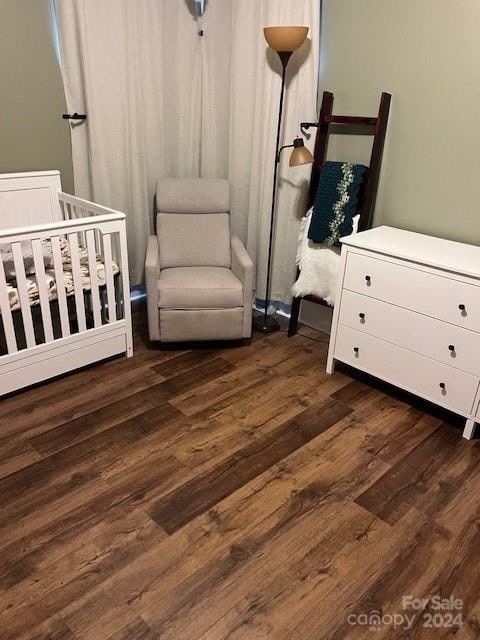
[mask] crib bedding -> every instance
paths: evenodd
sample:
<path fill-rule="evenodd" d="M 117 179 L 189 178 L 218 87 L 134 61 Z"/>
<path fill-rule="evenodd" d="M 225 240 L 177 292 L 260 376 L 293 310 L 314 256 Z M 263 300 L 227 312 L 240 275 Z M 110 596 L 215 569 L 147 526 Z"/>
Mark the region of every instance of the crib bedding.
<path fill-rule="evenodd" d="M 49 241 L 44 241 L 42 248 L 44 256 L 45 272 L 45 279 L 49 300 L 57 300 L 57 285 Z M 61 239 L 60 244 L 62 258 L 63 276 L 63 282 L 67 296 L 74 295 L 74 284 L 70 248 L 67 240 Z M 3 261 L 7 280 L 7 293 L 11 310 L 15 311 L 21 308 L 18 290 L 15 279 L 7 267 L 7 262 L 10 258 L 7 252 L 2 252 Z M 79 245 L 80 271 L 83 291 L 89 291 L 91 287 L 90 271 L 88 261 L 88 253 L 87 248 Z M 32 270 L 26 268 L 27 289 L 30 306 L 40 305 L 39 293 L 36 276 Z M 101 256 L 97 256 L 96 267 L 98 286 L 103 287 L 106 283 L 105 266 L 101 260 Z M 119 273 L 119 266 L 112 261 L 112 271 L 114 276 Z"/>

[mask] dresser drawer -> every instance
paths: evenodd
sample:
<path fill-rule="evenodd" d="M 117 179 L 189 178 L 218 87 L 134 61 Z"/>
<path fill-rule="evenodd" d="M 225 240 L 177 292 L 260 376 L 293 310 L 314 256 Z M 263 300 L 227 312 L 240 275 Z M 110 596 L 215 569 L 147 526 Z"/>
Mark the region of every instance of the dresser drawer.
<path fill-rule="evenodd" d="M 339 319 L 340 323 L 398 345 L 475 375 L 480 375 L 480 334 L 376 299 L 347 290 L 343 290 L 342 294 Z"/>
<path fill-rule="evenodd" d="M 412 392 L 450 409 L 466 415 L 471 413 L 479 380 L 474 376 L 431 359 L 349 327 L 338 324 L 334 353 L 335 358 Z"/>
<path fill-rule="evenodd" d="M 466 328 L 480 332 L 480 287 L 473 284 L 467 284 L 451 278 L 426 272 L 408 265 L 397 264 L 348 251 L 347 261 L 343 288 L 350 290 Z"/>

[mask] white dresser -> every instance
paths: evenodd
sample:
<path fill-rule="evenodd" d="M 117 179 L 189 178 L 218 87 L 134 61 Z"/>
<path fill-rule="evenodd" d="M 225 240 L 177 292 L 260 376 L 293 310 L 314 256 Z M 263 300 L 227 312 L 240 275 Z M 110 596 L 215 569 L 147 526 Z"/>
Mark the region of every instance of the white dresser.
<path fill-rule="evenodd" d="M 449 241 L 390 227 L 383 226 L 343 238 L 342 260 L 334 312 L 327 365 L 327 372 L 332 373 L 337 359 L 462 415 L 467 419 L 463 436 L 469 439 L 473 437 L 476 422 L 480 422 L 480 247 Z"/>

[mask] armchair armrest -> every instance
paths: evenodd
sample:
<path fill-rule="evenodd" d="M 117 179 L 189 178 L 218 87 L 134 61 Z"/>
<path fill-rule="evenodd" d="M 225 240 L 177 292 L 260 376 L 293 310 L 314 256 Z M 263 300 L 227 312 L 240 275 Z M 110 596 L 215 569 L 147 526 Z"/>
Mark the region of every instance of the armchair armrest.
<path fill-rule="evenodd" d="M 253 293 L 254 266 L 253 262 L 238 236 L 233 236 L 231 240 L 231 256 L 232 264 L 231 268 L 234 275 L 242 282 L 244 314 L 243 317 L 243 337 L 247 338 L 251 336 L 252 317 Z"/>
<path fill-rule="evenodd" d="M 150 236 L 148 240 L 145 264 L 145 277 L 147 296 L 148 323 L 150 340 L 160 340 L 158 300 L 158 281 L 160 272 L 159 259 L 159 248 L 158 241 L 156 236 Z"/>

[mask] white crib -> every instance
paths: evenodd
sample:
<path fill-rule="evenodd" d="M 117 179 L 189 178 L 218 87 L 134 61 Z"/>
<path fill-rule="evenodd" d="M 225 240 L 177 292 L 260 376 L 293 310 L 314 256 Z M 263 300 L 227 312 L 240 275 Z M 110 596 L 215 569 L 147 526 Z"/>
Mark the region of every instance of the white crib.
<path fill-rule="evenodd" d="M 60 172 L 51 171 L 0 175 L 0 347 L 0 396 L 117 354 L 133 355 L 125 214 L 61 192 Z M 13 275 L 6 267 L 11 264 Z"/>

